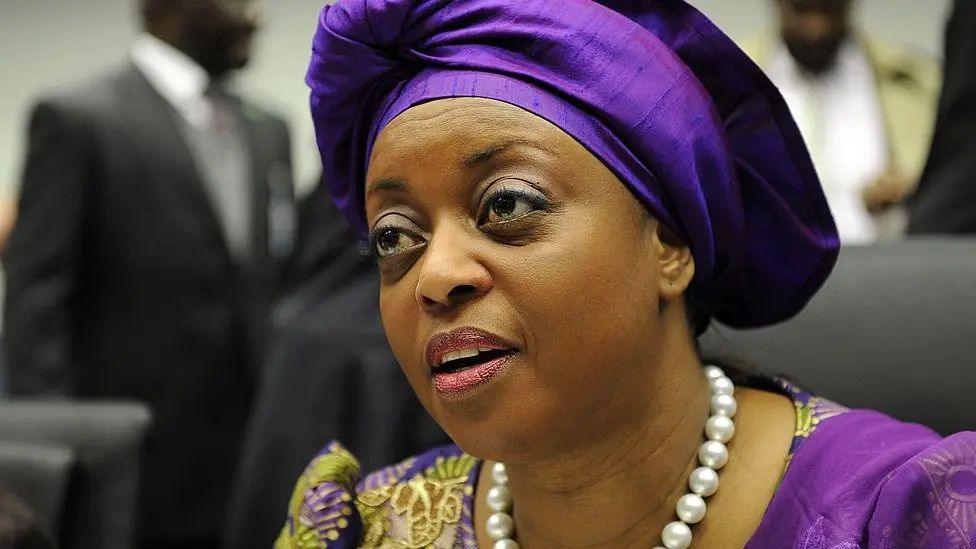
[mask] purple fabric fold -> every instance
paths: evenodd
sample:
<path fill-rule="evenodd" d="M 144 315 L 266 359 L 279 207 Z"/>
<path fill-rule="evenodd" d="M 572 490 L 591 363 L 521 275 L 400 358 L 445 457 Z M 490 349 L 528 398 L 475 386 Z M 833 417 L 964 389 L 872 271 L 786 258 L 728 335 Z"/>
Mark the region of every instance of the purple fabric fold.
<path fill-rule="evenodd" d="M 422 102 L 451 97 L 481 97 L 513 104 L 558 126 L 605 163 L 654 216 L 687 240 L 697 265 L 693 287 L 697 302 L 722 322 L 739 327 L 763 326 L 794 316 L 821 286 L 836 260 L 839 238 L 805 146 L 780 94 L 752 61 L 703 15 L 680 0 L 560 0 L 342 0 L 322 11 L 307 79 L 318 143 L 331 196 L 357 231 L 364 233 L 363 185 L 372 143 L 384 126 L 405 110 Z"/>
<path fill-rule="evenodd" d="M 875 411 L 855 410 L 826 420 L 804 443 L 793 459 L 760 525 L 746 548 L 753 549 L 788 547 L 819 549 L 976 548 L 976 432 L 963 432 L 944 439 L 924 426 L 899 422 Z"/>

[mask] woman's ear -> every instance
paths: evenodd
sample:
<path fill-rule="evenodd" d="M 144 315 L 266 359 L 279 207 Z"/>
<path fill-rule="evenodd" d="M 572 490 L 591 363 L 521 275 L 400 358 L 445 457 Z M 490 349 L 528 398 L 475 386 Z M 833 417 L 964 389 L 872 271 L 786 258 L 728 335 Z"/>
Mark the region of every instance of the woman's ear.
<path fill-rule="evenodd" d="M 683 295 L 691 283 L 695 270 L 694 260 L 689 247 L 675 233 L 659 222 L 655 221 L 654 237 L 658 262 L 660 268 L 659 285 L 659 294 L 662 299 L 670 301 L 678 298 Z"/>

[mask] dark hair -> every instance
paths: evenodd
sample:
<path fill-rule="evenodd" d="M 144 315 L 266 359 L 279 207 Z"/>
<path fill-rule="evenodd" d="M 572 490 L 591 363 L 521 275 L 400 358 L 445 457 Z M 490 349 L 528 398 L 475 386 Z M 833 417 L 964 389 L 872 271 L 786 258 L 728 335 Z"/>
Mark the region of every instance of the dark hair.
<path fill-rule="evenodd" d="M 180 7 L 182 0 L 139 0 L 139 12 L 141 16 L 143 26 L 147 29 L 157 21 L 164 15 L 171 11 Z"/>
<path fill-rule="evenodd" d="M 693 285 L 684 293 L 687 321 L 694 335 L 696 352 L 702 364 L 716 366 L 722 369 L 735 385 L 742 386 L 789 396 L 772 375 L 766 372 L 758 365 L 741 357 L 724 355 L 716 355 L 703 351 L 700 339 L 711 326 L 712 320 L 712 315 L 707 304 L 697 296 Z"/>
<path fill-rule="evenodd" d="M 139 0 L 139 11 L 143 19 L 143 22 L 147 22 L 157 17 L 168 7 L 166 0 Z"/>
<path fill-rule="evenodd" d="M 686 318 L 690 328 L 693 334 L 696 339 L 700 337 L 707 331 L 711 324 L 712 316 L 710 309 L 704 301 L 698 297 L 694 284 L 684 292 L 684 299 Z"/>

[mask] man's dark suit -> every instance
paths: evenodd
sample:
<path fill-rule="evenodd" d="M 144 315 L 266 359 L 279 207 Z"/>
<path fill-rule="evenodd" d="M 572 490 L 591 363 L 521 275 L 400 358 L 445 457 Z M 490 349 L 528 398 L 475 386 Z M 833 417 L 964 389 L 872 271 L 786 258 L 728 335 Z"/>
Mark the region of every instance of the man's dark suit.
<path fill-rule="evenodd" d="M 236 266 L 179 124 L 179 115 L 132 65 L 86 86 L 39 102 L 32 115 L 18 219 L 5 256 L 7 277 L 6 344 L 12 394 L 63 394 L 84 398 L 123 398 L 147 401 L 154 410 L 154 427 L 147 442 L 141 515 L 143 540 L 185 546 L 217 538 L 259 365 L 277 267 L 269 249 L 269 212 L 273 194 L 291 196 L 289 137 L 284 121 L 242 103 L 235 107 L 250 157 L 254 245 L 254 257 L 245 268 Z"/>
<path fill-rule="evenodd" d="M 976 131 L 976 14 L 976 3 L 971 0 L 956 0 L 946 35 L 945 78 L 931 152 L 917 192 L 910 205 L 910 218 L 908 232 L 912 234 L 976 234 Z"/>

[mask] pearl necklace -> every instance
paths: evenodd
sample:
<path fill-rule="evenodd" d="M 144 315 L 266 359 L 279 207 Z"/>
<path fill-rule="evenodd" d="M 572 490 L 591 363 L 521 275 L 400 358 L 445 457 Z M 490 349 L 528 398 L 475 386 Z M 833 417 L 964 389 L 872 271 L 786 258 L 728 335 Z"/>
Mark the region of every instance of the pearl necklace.
<path fill-rule="evenodd" d="M 717 471 L 726 465 L 729 457 L 726 445 L 733 437 L 735 430 L 733 418 L 737 410 L 733 383 L 719 367 L 707 366 L 704 370 L 710 385 L 712 395 L 710 401 L 711 416 L 705 423 L 705 441 L 699 448 L 697 456 L 700 466 L 691 473 L 688 482 L 690 490 L 677 501 L 676 512 L 679 520 L 669 523 L 662 531 L 661 540 L 666 549 L 687 549 L 691 544 L 693 536 L 689 525 L 698 524 L 706 515 L 706 504 L 704 499 L 715 494 L 720 483 Z M 510 513 L 512 502 L 509 490 L 507 470 L 503 463 L 495 463 L 491 469 L 492 485 L 486 495 L 486 504 L 492 512 L 486 522 L 486 531 L 494 542 L 493 549 L 518 549 L 519 545 L 514 539 L 514 521 Z"/>

